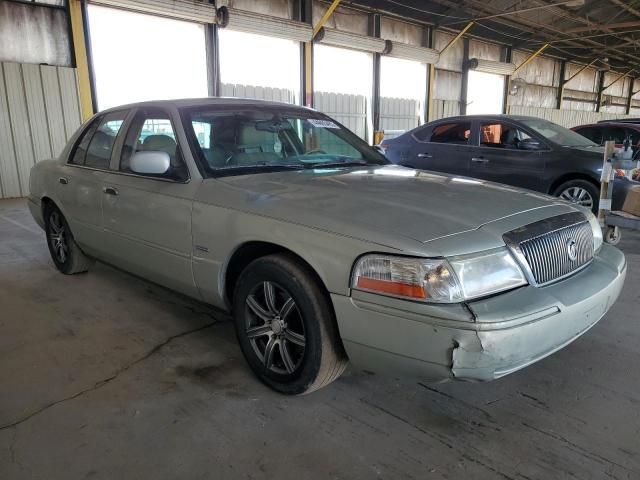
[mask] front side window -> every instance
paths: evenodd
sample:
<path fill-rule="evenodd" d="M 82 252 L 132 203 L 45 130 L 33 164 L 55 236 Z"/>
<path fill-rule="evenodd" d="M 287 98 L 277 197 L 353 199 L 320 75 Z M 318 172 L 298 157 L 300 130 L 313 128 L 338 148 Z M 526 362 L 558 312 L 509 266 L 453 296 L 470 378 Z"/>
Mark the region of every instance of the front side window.
<path fill-rule="evenodd" d="M 153 109 L 144 109 L 137 112 L 132 121 L 121 152 L 119 170 L 128 173 L 134 173 L 131 168 L 131 160 L 137 152 L 146 151 L 157 151 L 167 153 L 170 161 L 170 166 L 168 172 L 158 176 L 183 181 L 187 179 L 188 173 L 182 158 L 181 152 L 176 140 L 175 130 L 167 113 L 161 110 Z"/>
<path fill-rule="evenodd" d="M 111 112 L 95 120 L 85 133 L 76 148 L 70 161 L 71 163 L 101 169 L 108 169 L 115 141 L 126 116 L 126 112 Z"/>
<path fill-rule="evenodd" d="M 225 109 L 217 106 L 183 110 L 183 121 L 195 152 L 195 157 L 200 159 L 205 171 L 211 174 L 238 174 L 243 172 L 274 169 L 299 169 L 312 167 L 352 165 L 387 164 L 386 159 L 349 131 L 323 115 L 296 109 L 265 108 Z"/>
<path fill-rule="evenodd" d="M 470 140 L 471 126 L 470 122 L 460 122 L 456 123 L 450 123 L 437 125 L 433 128 L 430 140 L 433 143 L 444 143 L 464 145 L 468 144 Z"/>
<path fill-rule="evenodd" d="M 514 126 L 502 123 L 487 123 L 480 126 L 480 142 L 482 146 L 506 149 L 519 149 L 521 141 L 531 141 L 530 135 Z"/>

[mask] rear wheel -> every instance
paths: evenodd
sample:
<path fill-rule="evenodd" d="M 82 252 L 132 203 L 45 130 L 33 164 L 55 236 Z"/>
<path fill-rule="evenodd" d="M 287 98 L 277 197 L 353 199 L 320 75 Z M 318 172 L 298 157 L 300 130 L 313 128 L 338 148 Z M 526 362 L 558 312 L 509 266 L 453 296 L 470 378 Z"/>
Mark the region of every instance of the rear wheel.
<path fill-rule="evenodd" d="M 84 272 L 93 264 L 93 260 L 86 256 L 79 248 L 74 239 L 68 224 L 59 209 L 53 205 L 45 207 L 44 218 L 45 216 L 45 229 L 48 247 L 53 261 L 57 269 L 64 274 L 74 274 Z"/>
<path fill-rule="evenodd" d="M 277 254 L 260 258 L 251 263 L 242 273 L 238 281 L 233 298 L 233 311 L 236 333 L 245 358 L 256 375 L 266 384 L 278 392 L 289 394 L 302 394 L 309 393 L 330 383 L 341 375 L 348 363 L 338 334 L 333 311 L 326 294 L 311 272 L 291 255 Z"/>
<path fill-rule="evenodd" d="M 553 195 L 563 199 L 590 209 L 595 213 L 598 209 L 599 197 L 599 189 L 592 183 L 586 180 L 580 179 L 576 179 L 565 182 L 556 188 Z"/>

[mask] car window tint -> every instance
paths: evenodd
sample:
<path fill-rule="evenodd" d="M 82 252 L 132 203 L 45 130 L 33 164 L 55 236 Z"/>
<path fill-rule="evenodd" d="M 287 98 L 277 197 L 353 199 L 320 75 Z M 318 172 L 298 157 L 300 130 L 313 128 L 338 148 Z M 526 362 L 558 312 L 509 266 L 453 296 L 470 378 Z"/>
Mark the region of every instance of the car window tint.
<path fill-rule="evenodd" d="M 584 128 L 579 128 L 575 130 L 579 134 L 598 144 L 602 144 L 602 129 L 598 127 L 582 127 Z"/>
<path fill-rule="evenodd" d="M 530 135 L 514 126 L 501 123 L 486 123 L 480 125 L 480 141 L 481 145 L 494 148 L 511 149 L 518 149 L 520 141 L 531 139 Z"/>
<path fill-rule="evenodd" d="M 625 137 L 625 132 L 623 128 L 617 127 L 608 127 L 604 129 L 604 141 L 613 141 L 617 144 L 623 144 Z"/>
<path fill-rule="evenodd" d="M 627 128 L 626 131 L 626 136 L 630 137 L 631 141 L 632 146 L 637 146 L 640 142 L 640 132 L 636 130 Z"/>
<path fill-rule="evenodd" d="M 437 125 L 433 128 L 430 141 L 436 143 L 464 144 L 468 144 L 470 139 L 471 126 L 470 122 L 460 122 L 458 123 L 450 123 Z"/>
<path fill-rule="evenodd" d="M 101 117 L 99 117 L 92 122 L 92 123 L 84 132 L 80 140 L 76 145 L 74 150 L 69 159 L 69 163 L 77 165 L 84 165 L 87 151 L 89 144 L 93 135 L 101 121 Z"/>
<path fill-rule="evenodd" d="M 430 132 L 430 127 L 423 127 L 413 132 L 413 136 L 417 139 L 421 141 L 427 141 L 429 140 Z"/>
<path fill-rule="evenodd" d="M 126 114 L 123 112 L 113 112 L 104 116 L 92 136 L 87 149 L 84 165 L 95 168 L 108 169 L 114 144 L 123 122 Z"/>
<path fill-rule="evenodd" d="M 139 110 L 132 121 L 122 149 L 119 168 L 122 172 L 134 173 L 130 167 L 131 158 L 138 152 L 145 151 L 158 151 L 167 153 L 170 160 L 170 168 L 166 173 L 158 176 L 184 181 L 188 176 L 187 170 L 182 157 L 181 152 L 176 140 L 175 130 L 168 114 L 160 109 Z"/>

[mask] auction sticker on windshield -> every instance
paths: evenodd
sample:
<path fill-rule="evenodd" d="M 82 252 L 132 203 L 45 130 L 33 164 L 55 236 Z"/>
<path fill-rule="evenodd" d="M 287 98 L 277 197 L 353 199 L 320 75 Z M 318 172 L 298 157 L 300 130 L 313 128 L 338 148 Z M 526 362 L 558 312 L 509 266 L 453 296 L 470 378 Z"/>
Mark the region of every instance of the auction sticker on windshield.
<path fill-rule="evenodd" d="M 307 119 L 308 122 L 315 127 L 321 128 L 325 128 L 338 129 L 341 128 L 333 122 L 328 120 L 314 119 Z"/>

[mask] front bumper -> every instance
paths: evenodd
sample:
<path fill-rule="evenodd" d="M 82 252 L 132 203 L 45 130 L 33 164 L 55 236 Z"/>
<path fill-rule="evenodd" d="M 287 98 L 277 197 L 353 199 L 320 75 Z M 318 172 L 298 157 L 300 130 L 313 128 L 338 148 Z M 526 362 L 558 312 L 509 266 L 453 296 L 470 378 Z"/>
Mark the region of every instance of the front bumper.
<path fill-rule="evenodd" d="M 451 378 L 476 381 L 488 381 L 516 371 L 541 359 L 564 347 L 591 328 L 609 310 L 620 294 L 626 274 L 626 262 L 622 252 L 605 244 L 587 268 L 564 280 L 544 287 L 527 286 L 493 297 L 456 305 L 429 305 L 388 298 L 353 290 L 351 297 L 332 295 L 342 339 L 346 350 L 353 364 L 360 369 L 400 376 L 420 378 L 429 381 L 439 381 Z"/>

